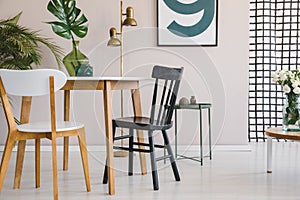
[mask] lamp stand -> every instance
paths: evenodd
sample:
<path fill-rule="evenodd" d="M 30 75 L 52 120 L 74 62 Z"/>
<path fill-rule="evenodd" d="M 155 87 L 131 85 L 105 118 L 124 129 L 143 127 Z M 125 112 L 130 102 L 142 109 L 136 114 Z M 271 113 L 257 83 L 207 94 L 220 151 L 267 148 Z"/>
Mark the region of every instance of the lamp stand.
<path fill-rule="evenodd" d="M 120 1 L 120 34 L 119 32 L 121 44 L 120 47 L 120 76 L 123 77 L 123 3 L 124 2 Z M 120 150 L 114 152 L 114 157 L 126 157 L 130 154 L 126 151 Z M 123 94 L 123 90 L 121 90 L 120 99 L 121 117 L 124 117 L 124 110 L 123 103 L 124 99 Z M 124 136 L 124 131 L 122 127 L 121 132 L 121 136 Z M 121 147 L 124 147 L 124 142 L 125 141 L 121 140 Z"/>

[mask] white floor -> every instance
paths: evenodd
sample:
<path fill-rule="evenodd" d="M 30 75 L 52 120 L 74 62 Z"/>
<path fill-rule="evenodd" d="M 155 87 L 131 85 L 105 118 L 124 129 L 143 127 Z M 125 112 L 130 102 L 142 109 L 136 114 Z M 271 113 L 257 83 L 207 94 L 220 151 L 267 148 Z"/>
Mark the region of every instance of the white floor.
<path fill-rule="evenodd" d="M 127 158 L 115 158 L 115 171 L 116 195 L 109 197 L 107 186 L 102 184 L 103 164 L 105 157 L 104 152 L 90 152 L 89 158 L 92 192 L 88 193 L 85 190 L 85 185 L 80 160 L 80 156 L 78 152 L 71 152 L 70 157 L 70 166 L 69 171 L 62 171 L 62 163 L 59 164 L 59 197 L 63 200 L 80 200 L 84 199 L 91 200 L 97 199 L 114 200 L 146 200 L 150 199 L 177 200 L 193 199 L 214 200 L 224 200 L 228 199 L 233 200 L 289 200 L 300 199 L 300 143 L 292 142 L 279 142 L 274 141 L 273 166 L 273 174 L 266 174 L 266 143 L 250 143 L 251 151 L 213 151 L 213 161 L 205 158 L 203 166 L 196 162 L 188 160 L 178 160 L 178 165 L 182 180 L 181 182 L 175 182 L 173 176 L 172 171 L 169 165 L 159 164 L 159 173 L 160 191 L 153 191 L 152 186 L 151 173 L 144 176 L 137 174 L 129 178 L 126 173 L 127 165 Z M 34 171 L 33 152 L 26 152 L 24 167 L 24 173 L 22 178 L 21 189 L 16 190 L 12 189 L 13 185 L 13 181 L 15 157 L 16 156 L 14 152 L 0 197 L 1 200 L 13 200 L 17 199 L 28 200 L 35 200 L 52 199 L 51 158 L 51 152 L 42 152 L 42 162 L 41 189 L 34 189 Z M 139 172 L 138 162 L 135 163 L 137 173 Z M 136 160 L 138 161 L 138 156 L 135 156 Z M 60 157 L 61 162 L 61 153 L 59 153 Z"/>

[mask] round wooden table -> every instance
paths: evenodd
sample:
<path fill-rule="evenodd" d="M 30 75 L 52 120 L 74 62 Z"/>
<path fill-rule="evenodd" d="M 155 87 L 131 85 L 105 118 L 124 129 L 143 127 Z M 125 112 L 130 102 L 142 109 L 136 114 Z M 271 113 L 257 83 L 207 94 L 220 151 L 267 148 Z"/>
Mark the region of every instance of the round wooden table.
<path fill-rule="evenodd" d="M 282 127 L 270 127 L 265 130 L 265 134 L 267 137 L 267 173 L 272 173 L 272 138 L 282 139 L 291 140 L 300 140 L 300 131 L 286 131 L 282 130 Z"/>

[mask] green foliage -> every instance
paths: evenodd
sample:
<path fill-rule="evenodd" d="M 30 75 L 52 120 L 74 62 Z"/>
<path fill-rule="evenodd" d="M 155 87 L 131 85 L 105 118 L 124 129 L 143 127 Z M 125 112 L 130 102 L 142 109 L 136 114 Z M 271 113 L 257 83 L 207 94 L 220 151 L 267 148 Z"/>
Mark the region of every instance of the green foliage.
<path fill-rule="evenodd" d="M 56 61 L 59 66 L 62 64 L 61 57 L 63 54 L 62 49 L 58 46 L 55 43 L 51 42 L 49 38 L 45 38 L 40 35 L 38 31 L 33 31 L 23 26 L 17 24 L 20 17 L 22 13 L 20 13 L 14 17 L 10 19 L 4 20 L 0 20 L 0 68 L 15 69 L 32 69 L 32 64 L 40 65 L 42 57 L 42 53 L 39 44 L 41 43 L 48 47 L 55 57 Z"/>
<path fill-rule="evenodd" d="M 58 35 L 64 38 L 68 39 L 72 39 L 73 44 L 75 40 L 73 34 L 74 33 L 77 37 L 81 38 L 85 37 L 88 31 L 87 19 L 83 13 L 80 17 L 81 10 L 80 9 L 76 7 L 76 0 L 50 0 L 47 6 L 48 11 L 54 15 L 55 17 L 59 19 L 59 21 L 46 22 L 51 25 L 53 31 Z"/>
<path fill-rule="evenodd" d="M 285 112 L 283 118 L 283 124 L 287 124 L 285 125 L 292 124 L 296 124 L 298 121 L 298 124 L 300 119 L 300 115 L 299 111 L 300 107 L 299 101 L 300 95 L 298 95 L 291 93 L 287 93 L 289 94 L 286 94 L 287 107 L 285 108 Z"/>

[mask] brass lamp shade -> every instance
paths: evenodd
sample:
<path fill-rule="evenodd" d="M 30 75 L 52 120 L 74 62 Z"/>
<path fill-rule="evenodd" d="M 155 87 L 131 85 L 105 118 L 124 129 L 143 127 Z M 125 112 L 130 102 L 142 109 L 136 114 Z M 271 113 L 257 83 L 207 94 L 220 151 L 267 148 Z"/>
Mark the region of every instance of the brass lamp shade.
<path fill-rule="evenodd" d="M 107 46 L 121 46 L 121 42 L 117 37 L 117 33 L 116 28 L 112 27 L 114 28 L 111 28 L 109 32 L 110 32 L 110 38 L 107 44 Z"/>
<path fill-rule="evenodd" d="M 123 25 L 128 26 L 137 26 L 137 23 L 135 19 L 134 18 L 134 11 L 132 7 L 127 7 L 126 12 L 126 18 L 123 23 Z"/>

